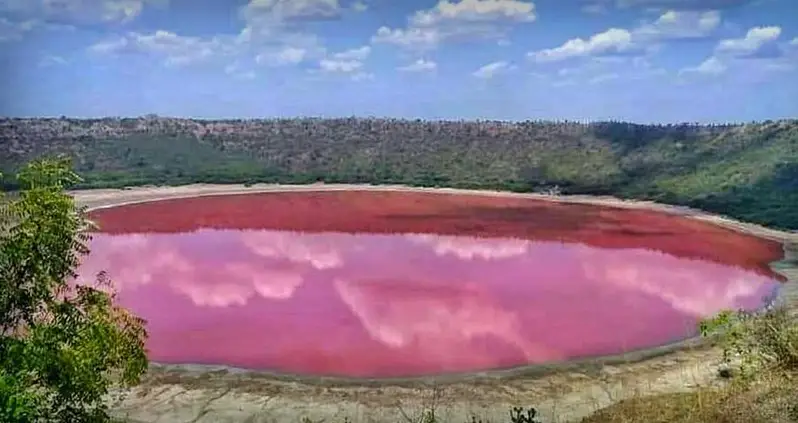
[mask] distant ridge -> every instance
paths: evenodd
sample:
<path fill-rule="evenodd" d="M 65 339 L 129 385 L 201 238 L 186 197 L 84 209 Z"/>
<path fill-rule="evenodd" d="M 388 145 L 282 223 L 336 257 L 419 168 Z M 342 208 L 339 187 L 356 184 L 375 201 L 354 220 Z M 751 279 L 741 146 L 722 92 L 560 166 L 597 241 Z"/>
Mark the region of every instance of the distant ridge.
<path fill-rule="evenodd" d="M 85 178 L 84 188 L 154 184 L 279 182 L 286 183 L 338 182 L 343 183 L 380 183 L 521 191 L 544 191 L 557 188 L 562 193 L 614 195 L 625 198 L 648 199 L 700 208 L 744 220 L 786 229 L 798 229 L 798 119 L 787 119 L 748 123 L 720 124 L 640 124 L 611 121 L 595 122 L 493 121 L 440 121 L 380 118 L 306 118 L 206 120 L 149 116 L 134 118 L 0 118 L 0 170 L 10 174 L 24 162 L 43 155 L 64 154 L 73 157 L 76 168 Z M 6 188 L 15 188 L 14 180 L 5 181 Z"/>

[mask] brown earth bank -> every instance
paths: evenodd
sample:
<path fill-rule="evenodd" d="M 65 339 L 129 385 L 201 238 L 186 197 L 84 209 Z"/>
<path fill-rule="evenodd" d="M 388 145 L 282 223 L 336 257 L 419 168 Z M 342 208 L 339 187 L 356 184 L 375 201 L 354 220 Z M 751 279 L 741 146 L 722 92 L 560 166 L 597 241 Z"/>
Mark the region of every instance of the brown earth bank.
<path fill-rule="evenodd" d="M 297 422 L 306 417 L 312 421 L 393 422 L 416 420 L 423 409 L 435 408 L 439 421 L 467 423 L 474 417 L 491 422 L 508 421 L 508 409 L 513 406 L 536 407 L 543 422 L 577 421 L 603 407 L 640 395 L 682 392 L 723 382 L 716 377 L 721 356 L 720 351 L 708 343 L 693 340 L 675 345 L 613 357 L 545 366 L 532 366 L 512 370 L 400 380 L 354 380 L 287 376 L 222 367 L 185 365 L 152 365 L 142 384 L 126 392 L 115 392 L 110 399 L 115 416 L 133 422 Z M 688 209 L 647 202 L 627 201 L 606 197 L 572 196 L 552 197 L 543 195 L 446 189 L 431 189 L 396 186 L 323 185 L 290 186 L 256 185 L 248 187 L 233 185 L 189 185 L 176 187 L 143 187 L 119 190 L 72 191 L 79 204 L 92 208 L 98 208 L 171 198 L 243 193 L 333 190 L 412 190 L 442 193 L 524 197 L 544 200 L 663 211 L 784 243 L 785 258 L 771 267 L 787 278 L 779 300 L 792 310 L 798 310 L 798 233 L 778 231 Z"/>

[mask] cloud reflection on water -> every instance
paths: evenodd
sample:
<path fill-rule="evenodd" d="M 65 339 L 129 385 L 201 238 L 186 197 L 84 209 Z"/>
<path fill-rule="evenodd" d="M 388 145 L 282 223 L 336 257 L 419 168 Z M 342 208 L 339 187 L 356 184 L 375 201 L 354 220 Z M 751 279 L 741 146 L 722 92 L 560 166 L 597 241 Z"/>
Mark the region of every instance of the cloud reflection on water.
<path fill-rule="evenodd" d="M 388 376 L 406 371 L 424 373 L 498 367 L 563 359 L 583 354 L 619 352 L 618 338 L 629 348 L 657 344 L 686 333 L 678 324 L 731 307 L 753 307 L 772 286 L 770 279 L 742 269 L 639 249 L 610 250 L 578 245 L 522 240 L 410 234 L 381 235 L 250 230 L 202 230 L 180 234 L 95 235 L 80 274 L 89 275 L 106 269 L 120 291 L 120 301 L 151 322 L 149 347 L 155 361 L 161 357 L 188 362 L 208 360 L 249 367 L 264 367 L 287 371 L 345 372 L 361 376 Z M 321 358 L 332 346 L 356 363 Z M 248 351 L 225 352 L 224 345 L 253 349 Z M 344 341 L 332 342 L 338 331 Z M 156 300 L 167 309 L 152 306 Z"/>

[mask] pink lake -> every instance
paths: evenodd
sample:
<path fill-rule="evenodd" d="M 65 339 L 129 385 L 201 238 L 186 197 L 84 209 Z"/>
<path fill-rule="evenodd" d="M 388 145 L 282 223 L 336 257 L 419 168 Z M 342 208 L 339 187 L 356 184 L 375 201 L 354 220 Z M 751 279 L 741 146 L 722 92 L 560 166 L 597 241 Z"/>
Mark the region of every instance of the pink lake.
<path fill-rule="evenodd" d="M 414 233 L 402 226 L 391 233 L 389 217 L 382 231 L 314 230 L 281 229 L 270 223 L 244 229 L 197 216 L 225 201 L 224 197 L 210 197 L 202 207 L 179 200 L 100 210 L 94 214 L 102 228 L 114 228 L 107 233 L 96 233 L 80 273 L 87 277 L 106 269 L 119 291 L 119 302 L 148 321 L 150 359 L 163 363 L 218 364 L 296 374 L 359 377 L 402 377 L 505 368 L 612 354 L 666 344 L 692 336 L 698 320 L 726 308 L 759 308 L 778 286 L 777 278 L 755 263 L 735 265 L 711 256 L 673 254 L 633 240 L 647 235 L 622 228 L 624 219 L 590 216 L 605 233 L 628 237 L 626 244 L 609 247 L 581 241 L 572 233 L 559 240 L 530 236 L 530 231 L 519 230 L 519 237 L 491 235 L 488 222 L 446 222 L 440 226 L 478 226 L 481 230 L 435 234 L 428 227 L 437 218 L 425 211 L 425 233 Z M 191 221 L 191 227 L 173 231 L 141 229 L 140 223 L 167 211 Z M 375 211 L 353 210 L 350 217 L 391 211 Z M 770 245 L 759 246 L 751 239 L 752 250 L 770 251 Z M 268 213 L 268 209 L 251 206 L 250 213 Z M 512 224 L 524 226 L 515 210 Z M 274 202 L 276 195 L 251 196 Z M 546 214 L 537 213 L 528 220 L 546 219 Z"/>

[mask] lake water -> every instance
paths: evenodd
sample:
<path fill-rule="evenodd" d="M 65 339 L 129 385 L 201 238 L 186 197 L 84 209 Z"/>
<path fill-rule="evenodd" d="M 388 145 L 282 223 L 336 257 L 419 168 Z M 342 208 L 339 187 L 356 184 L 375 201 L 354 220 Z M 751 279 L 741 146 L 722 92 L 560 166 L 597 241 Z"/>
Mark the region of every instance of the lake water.
<path fill-rule="evenodd" d="M 766 264 L 781 257 L 781 245 L 687 219 L 657 213 L 510 198 L 390 192 L 319 192 L 206 197 L 139 204 L 95 211 L 91 216 L 102 226 L 79 273 L 87 277 L 106 269 L 119 291 L 119 302 L 148 321 L 150 358 L 156 362 L 217 364 L 298 374 L 364 377 L 395 377 L 485 370 L 611 354 L 665 344 L 693 335 L 698 320 L 726 308 L 758 308 L 779 284 Z"/>

